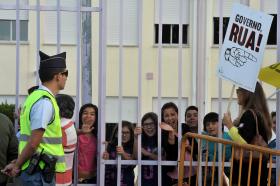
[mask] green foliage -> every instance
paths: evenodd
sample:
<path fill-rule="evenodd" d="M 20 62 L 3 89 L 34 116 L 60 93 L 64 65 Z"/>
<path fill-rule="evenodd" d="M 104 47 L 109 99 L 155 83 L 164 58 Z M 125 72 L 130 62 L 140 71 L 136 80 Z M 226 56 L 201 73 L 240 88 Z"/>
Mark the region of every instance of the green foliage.
<path fill-rule="evenodd" d="M 10 119 L 14 124 L 14 116 L 15 104 L 1 103 L 0 106 L 0 113 L 2 113 L 10 118 Z"/>

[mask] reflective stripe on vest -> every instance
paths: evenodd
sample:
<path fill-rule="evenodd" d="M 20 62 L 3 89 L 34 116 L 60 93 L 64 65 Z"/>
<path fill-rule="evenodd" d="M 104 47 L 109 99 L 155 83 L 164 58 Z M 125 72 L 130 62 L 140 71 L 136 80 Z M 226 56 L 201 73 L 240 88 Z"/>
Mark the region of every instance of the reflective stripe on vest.
<path fill-rule="evenodd" d="M 60 137 L 54 138 L 56 137 L 43 137 L 40 143 L 51 144 L 62 144 L 62 138 Z M 25 141 L 27 142 L 29 140 L 30 136 L 23 134 L 21 135 L 20 136 L 20 141 Z"/>

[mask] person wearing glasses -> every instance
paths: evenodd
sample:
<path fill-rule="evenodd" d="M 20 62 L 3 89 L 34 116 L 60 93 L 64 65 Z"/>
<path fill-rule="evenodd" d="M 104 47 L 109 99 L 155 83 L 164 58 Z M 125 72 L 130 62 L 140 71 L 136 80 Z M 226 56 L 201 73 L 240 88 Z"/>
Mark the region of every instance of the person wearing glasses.
<path fill-rule="evenodd" d="M 155 113 L 151 112 L 148 112 L 142 117 L 141 124 L 142 127 L 136 127 L 134 131 L 134 144 L 133 153 L 134 159 L 137 159 L 138 135 L 142 134 L 141 139 L 141 143 L 142 149 L 141 147 L 142 160 L 157 160 L 158 158 L 158 151 L 157 134 L 158 117 Z M 141 171 L 142 171 L 141 182 L 142 185 L 158 185 L 157 169 L 157 165 L 143 165 Z"/>
<path fill-rule="evenodd" d="M 118 146 L 118 125 L 116 125 L 113 131 L 110 142 L 108 144 L 104 153 L 103 151 L 103 159 L 108 160 L 110 159 L 113 160 L 117 159 L 118 155 L 119 157 L 120 155 L 122 160 L 132 160 L 133 158 L 133 149 L 134 139 L 133 137 L 134 135 L 132 123 L 127 121 L 122 121 L 122 129 L 121 146 Z M 134 186 L 134 177 L 135 177 L 133 169 L 135 168 L 135 165 L 122 165 L 121 168 L 121 174 L 120 185 L 130 186 Z M 117 166 L 115 165 L 106 165 L 105 170 L 105 186 L 116 186 L 117 184 Z"/>
<path fill-rule="evenodd" d="M 40 51 L 39 53 L 40 57 L 39 77 L 42 83 L 39 87 L 28 96 L 22 108 L 20 118 L 21 128 L 21 132 L 19 144 L 19 155 L 17 159 L 5 167 L 2 172 L 10 176 L 17 176 L 21 171 L 20 178 L 22 184 L 31 186 L 34 185 L 55 185 L 55 176 L 47 177 L 46 168 L 52 172 L 65 172 L 65 168 L 64 152 L 62 144 L 62 133 L 59 112 L 59 108 L 56 101 L 55 96 L 59 91 L 64 89 L 68 75 L 68 71 L 66 68 L 66 52 L 61 53 L 53 56 L 50 56 Z M 48 163 L 42 159 L 43 155 L 49 158 L 54 165 L 50 168 Z"/>

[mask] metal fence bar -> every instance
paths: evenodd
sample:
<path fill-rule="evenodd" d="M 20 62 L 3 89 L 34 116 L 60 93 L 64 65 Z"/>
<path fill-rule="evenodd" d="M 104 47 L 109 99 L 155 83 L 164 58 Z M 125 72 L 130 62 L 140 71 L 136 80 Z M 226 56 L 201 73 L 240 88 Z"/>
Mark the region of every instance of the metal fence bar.
<path fill-rule="evenodd" d="M 280 139 L 280 92 L 278 91 L 276 95 L 276 126 L 276 139 Z M 280 31 L 279 33 L 280 27 L 280 19 L 277 19 L 277 61 L 279 61 L 280 59 Z M 280 159 L 278 156 L 276 159 L 277 168 L 276 169 L 276 173 L 279 173 L 280 176 Z M 277 3 L 277 15 L 280 15 L 280 0 L 278 0 Z M 280 149 L 280 140 L 276 140 L 276 149 Z M 279 183 L 280 185 L 280 181 L 279 176 L 276 176 L 276 183 Z M 278 88 L 277 90 L 279 90 Z"/>
<path fill-rule="evenodd" d="M 60 4 L 60 0 L 57 0 L 57 12 L 56 10 L 57 16 L 57 53 L 60 53 L 61 49 L 61 12 L 60 8 L 61 8 Z"/>
<path fill-rule="evenodd" d="M 98 131 L 98 162 L 97 167 L 99 171 L 97 173 L 97 185 L 102 186 L 104 185 L 105 166 L 104 161 L 102 158 L 102 154 L 105 150 L 105 146 L 101 143 L 105 141 L 105 134 L 106 126 L 105 117 L 106 88 L 106 45 L 107 27 L 106 16 L 107 0 L 99 0 L 99 5 L 101 9 L 101 11 L 99 17 L 99 62 L 98 87 L 99 101 L 98 99 L 99 110 L 101 110 L 104 112 L 98 112 L 98 126 L 99 124 Z"/>
<path fill-rule="evenodd" d="M 98 7 L 80 7 L 80 11 L 83 12 L 99 12 L 102 10 Z M 40 5 L 39 10 L 40 11 L 57 11 L 57 6 L 45 5 Z M 3 10 L 14 10 L 16 9 L 16 5 L 12 5 L 8 4 L 0 3 L 0 9 Z M 19 8 L 19 10 L 32 10 L 36 11 L 37 9 L 37 5 L 20 5 Z M 66 12 L 77 12 L 76 7 L 60 6 L 60 10 Z"/>
<path fill-rule="evenodd" d="M 162 8 L 163 10 L 162 0 L 158 0 L 159 4 L 159 12 L 158 35 L 158 85 L 157 89 L 158 91 L 158 95 L 157 100 L 158 100 L 157 104 L 158 118 L 159 123 L 160 123 L 162 119 L 161 116 L 161 109 L 162 83 Z M 162 152 L 161 143 L 161 129 L 158 124 L 158 185 L 162 185 L 162 159 L 161 150 Z"/>
<path fill-rule="evenodd" d="M 191 1 L 193 6 L 192 7 L 193 15 L 195 15 L 196 16 L 192 16 L 192 31 L 193 29 L 191 36 L 192 34 L 191 46 L 192 44 L 192 59 L 191 57 L 192 63 L 192 72 L 191 89 L 192 87 L 191 94 L 191 99 L 190 101 L 191 105 L 197 105 L 196 97 L 197 93 L 197 55 L 198 50 L 197 49 L 197 40 L 198 28 L 197 30 L 198 19 L 196 15 L 197 15 L 197 5 L 198 1 L 197 0 L 193 0 Z M 189 16 L 190 18 L 190 14 L 189 12 Z"/>
<path fill-rule="evenodd" d="M 118 116 L 119 120 L 118 125 L 118 146 L 122 146 L 122 112 L 123 106 L 122 102 L 123 98 L 123 67 L 124 69 L 123 60 L 123 25 L 124 27 L 123 20 L 123 0 L 120 0 L 120 4 L 119 6 L 120 10 L 119 15 L 120 19 L 119 20 L 119 86 L 118 95 L 119 93 L 118 99 L 118 103 L 119 105 L 118 110 Z M 118 154 L 117 158 L 118 162 L 117 167 L 117 186 L 120 186 L 121 184 L 121 171 L 122 165 L 121 160 L 122 156 Z"/>
<path fill-rule="evenodd" d="M 181 101 L 182 103 L 182 69 L 183 71 L 182 64 L 182 40 L 183 38 L 182 33 L 183 25 L 182 27 L 183 9 L 183 0 L 179 0 L 179 37 L 178 56 L 178 125 L 177 123 L 178 129 L 178 155 L 177 159 L 179 159 L 180 155 L 180 143 L 182 135 L 182 128 L 181 123 L 183 123 L 183 121 L 181 121 L 181 115 L 183 115 L 182 106 Z M 179 170 L 178 168 L 178 172 L 179 174 Z"/>
<path fill-rule="evenodd" d="M 19 106 L 19 77 L 20 59 L 20 26 L 20 12 L 19 7 L 20 1 L 18 0 L 16 0 L 16 93 L 15 106 L 15 110 L 17 113 Z M 18 116 L 15 120 L 15 130 L 17 133 L 18 129 Z"/>
<path fill-rule="evenodd" d="M 138 0 L 138 10 L 137 14 L 138 20 L 138 64 L 138 99 L 137 108 L 138 112 L 137 121 L 137 126 L 140 127 L 142 126 L 141 120 L 142 114 L 142 70 L 142 28 L 143 20 L 142 22 L 143 16 L 143 2 L 142 0 Z M 141 149 L 142 145 L 142 135 L 138 135 L 138 150 L 137 154 L 138 164 L 138 177 L 137 182 L 139 186 L 141 185 L 142 175 L 142 160 L 141 162 L 142 157 L 142 153 L 140 149 Z"/>
<path fill-rule="evenodd" d="M 75 124 L 76 128 L 79 128 L 79 117 L 80 99 L 80 87 L 81 81 L 80 77 L 81 67 L 81 50 L 80 52 L 81 44 L 81 14 L 80 10 L 81 6 L 81 2 L 82 1 L 78 0 L 76 2 L 76 22 L 77 36 L 76 40 L 77 46 L 76 54 L 77 52 L 76 63 L 76 67 L 77 65 L 76 72 L 77 75 L 76 80 L 76 90 L 75 109 Z M 74 174 L 74 178 L 73 182 L 74 186 L 76 186 L 78 183 L 78 153 L 75 153 L 74 157 L 74 168 L 73 166 Z"/>
<path fill-rule="evenodd" d="M 40 81 L 39 80 L 39 75 L 38 71 L 40 63 L 39 51 L 40 49 L 40 0 L 37 0 L 36 3 L 36 85 L 39 85 Z"/>
<path fill-rule="evenodd" d="M 218 134 L 219 138 L 222 138 L 222 114 L 223 116 L 222 109 L 222 86 L 223 88 L 222 79 L 220 78 L 218 78 L 218 107 L 219 119 L 219 123 Z M 223 41 L 223 14 L 224 0 L 219 0 L 219 49 L 223 48 L 222 47 Z M 218 152 L 218 160 L 220 161 L 222 158 L 222 153 L 221 155 L 222 149 L 222 147 L 219 143 L 218 147 L 219 151 Z M 222 169 L 220 165 L 218 170 L 219 174 L 220 176 L 222 173 Z M 218 182 L 218 185 L 221 185 L 221 182 Z"/>

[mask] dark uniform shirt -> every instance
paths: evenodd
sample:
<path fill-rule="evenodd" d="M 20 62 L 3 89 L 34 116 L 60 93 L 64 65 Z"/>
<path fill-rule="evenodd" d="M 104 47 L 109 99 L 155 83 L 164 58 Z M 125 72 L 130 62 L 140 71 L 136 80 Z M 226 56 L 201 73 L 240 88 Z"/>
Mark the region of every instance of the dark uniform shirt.
<path fill-rule="evenodd" d="M 16 137 L 14 129 L 13 124 L 8 117 L 3 114 L 0 113 L 0 142 L 1 146 L 0 151 L 0 168 L 1 170 L 11 161 L 17 158 L 18 154 L 18 141 Z M 1 174 L 0 175 L 0 183 L 6 182 L 7 178 L 5 175 Z"/>

